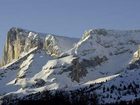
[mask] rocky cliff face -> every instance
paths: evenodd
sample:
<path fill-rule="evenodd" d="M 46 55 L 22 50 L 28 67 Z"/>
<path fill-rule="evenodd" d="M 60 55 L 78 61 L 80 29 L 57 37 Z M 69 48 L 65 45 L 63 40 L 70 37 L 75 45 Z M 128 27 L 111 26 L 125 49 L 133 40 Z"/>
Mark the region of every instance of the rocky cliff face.
<path fill-rule="evenodd" d="M 12 28 L 8 31 L 7 36 L 6 43 L 5 43 L 3 55 L 2 62 L 1 66 L 2 65 L 4 65 L 11 62 L 13 59 L 17 59 L 19 58 L 21 53 L 26 52 L 27 52 L 32 48 L 37 47 L 41 47 L 42 45 L 41 41 L 39 40 L 42 40 L 38 37 L 35 38 L 35 37 L 37 34 L 32 32 L 23 30 L 24 29 L 16 28 Z"/>
<path fill-rule="evenodd" d="M 6 42 L 4 48 L 3 55 L 0 66 L 3 66 L 9 63 L 14 59 L 18 59 L 21 55 L 27 52 L 31 49 L 37 47 L 39 49 L 43 49 L 48 53 L 54 56 L 59 56 L 61 53 L 66 51 L 72 47 L 74 43 L 75 43 L 79 40 L 75 38 L 71 38 L 65 37 L 57 36 L 50 34 L 43 34 L 35 32 L 29 31 L 22 29 L 13 27 L 8 31 L 7 36 Z M 69 45 L 65 48 L 64 49 L 64 45 Z"/>

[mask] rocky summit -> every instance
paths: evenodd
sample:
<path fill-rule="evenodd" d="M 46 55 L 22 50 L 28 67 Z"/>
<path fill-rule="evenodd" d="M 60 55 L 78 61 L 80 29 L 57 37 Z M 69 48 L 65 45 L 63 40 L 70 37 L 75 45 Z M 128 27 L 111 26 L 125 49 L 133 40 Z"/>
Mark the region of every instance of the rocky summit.
<path fill-rule="evenodd" d="M 81 38 L 73 38 L 61 36 L 56 35 L 47 33 L 40 33 L 32 31 L 14 27 L 7 32 L 7 37 L 3 51 L 3 56 L 1 60 L 0 77 L 0 104 L 5 105 L 14 105 L 31 104 L 56 105 L 56 103 L 62 105 L 120 105 L 124 104 L 129 105 L 138 105 L 140 102 L 140 49 L 140 30 L 118 30 L 96 29 L 91 29 L 85 32 Z"/>

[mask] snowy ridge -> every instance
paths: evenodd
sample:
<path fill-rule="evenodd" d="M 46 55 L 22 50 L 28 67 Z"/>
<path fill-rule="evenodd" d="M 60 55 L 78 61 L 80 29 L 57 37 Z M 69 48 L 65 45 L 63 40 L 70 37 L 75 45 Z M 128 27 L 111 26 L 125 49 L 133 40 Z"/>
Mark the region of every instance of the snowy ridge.
<path fill-rule="evenodd" d="M 119 102 L 124 101 L 130 101 L 140 98 L 139 90 L 140 91 L 139 84 L 140 86 L 139 73 L 140 64 L 139 60 L 140 56 L 140 52 L 138 47 L 140 43 L 140 30 L 130 30 L 126 31 L 114 30 L 98 29 L 94 29 L 85 32 L 82 38 L 78 42 L 78 39 L 59 36 L 47 34 L 48 35 L 41 35 L 34 32 L 25 31 L 20 35 L 24 37 L 23 33 L 29 33 L 25 35 L 26 41 L 26 45 L 22 46 L 27 50 L 20 53 L 19 58 L 11 63 L 2 68 L 0 72 L 0 94 L 4 96 L 8 96 L 12 94 L 22 97 L 36 93 L 42 92 L 46 90 L 65 90 L 69 91 L 87 87 L 91 85 L 97 85 L 98 88 L 94 89 L 98 97 L 99 104 L 106 104 Z"/>
<path fill-rule="evenodd" d="M 58 36 L 51 34 L 43 34 L 32 31 L 25 30 L 20 28 L 16 28 L 14 27 L 10 29 L 7 34 L 7 39 L 4 47 L 3 56 L 2 60 L 0 65 L 4 66 L 5 65 L 12 62 L 12 60 L 17 59 L 23 54 L 24 56 L 24 53 L 28 53 L 30 49 L 37 47 L 40 49 L 44 50 L 48 53 L 52 55 L 57 57 L 61 55 L 61 53 L 62 53 L 72 48 L 74 45 L 78 40 L 77 38 L 72 38 L 60 36 Z"/>

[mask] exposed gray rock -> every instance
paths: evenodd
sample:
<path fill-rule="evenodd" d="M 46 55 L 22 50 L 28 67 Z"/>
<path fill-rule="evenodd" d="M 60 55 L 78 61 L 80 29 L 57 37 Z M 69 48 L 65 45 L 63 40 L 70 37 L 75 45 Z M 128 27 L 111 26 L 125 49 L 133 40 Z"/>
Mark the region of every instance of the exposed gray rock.
<path fill-rule="evenodd" d="M 80 81 L 80 80 L 83 76 L 84 78 L 88 72 L 87 69 L 89 67 L 93 67 L 93 68 L 99 65 L 101 65 L 101 63 L 105 62 L 107 59 L 105 56 L 101 58 L 97 56 L 97 58 L 96 56 L 93 60 L 89 60 L 83 59 L 80 63 L 79 58 L 74 59 L 72 62 L 72 66 L 68 67 L 65 71 L 71 71 L 70 74 L 69 74 L 73 81 L 81 82 Z"/>
<path fill-rule="evenodd" d="M 35 87 L 39 87 L 44 86 L 46 82 L 42 79 L 35 79 L 36 83 L 32 86 Z"/>

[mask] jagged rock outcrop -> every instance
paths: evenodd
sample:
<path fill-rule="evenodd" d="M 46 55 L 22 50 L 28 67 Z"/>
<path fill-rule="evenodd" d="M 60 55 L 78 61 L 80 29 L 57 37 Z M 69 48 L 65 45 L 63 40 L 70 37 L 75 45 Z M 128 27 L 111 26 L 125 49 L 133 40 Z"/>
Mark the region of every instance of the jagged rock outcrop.
<path fill-rule="evenodd" d="M 140 45 L 138 49 L 135 53 L 134 52 L 132 59 L 129 64 L 127 68 L 130 70 L 135 69 L 136 69 L 140 68 Z"/>
<path fill-rule="evenodd" d="M 40 42 L 39 39 L 39 38 L 34 39 L 34 38 L 30 36 L 34 34 L 33 33 L 19 28 L 14 28 L 14 27 L 12 28 L 8 31 L 7 36 L 6 42 L 4 48 L 3 56 L 2 61 L 2 65 L 4 65 L 11 62 L 13 59 L 17 59 L 19 58 L 21 53 L 24 52 L 28 52 L 29 50 L 30 49 L 40 45 L 41 40 Z"/>
<path fill-rule="evenodd" d="M 79 40 L 75 38 L 71 38 L 65 37 L 57 36 L 50 34 L 43 34 L 35 32 L 13 27 L 8 31 L 7 36 L 6 42 L 4 47 L 3 56 L 1 61 L 0 66 L 3 66 L 9 63 L 14 59 L 18 59 L 23 54 L 27 52 L 31 49 L 37 47 L 39 48 L 37 49 L 42 49 L 46 51 L 48 53 L 54 56 L 59 56 L 61 53 L 66 51 L 72 47 L 73 47 L 74 43 L 75 43 Z"/>
<path fill-rule="evenodd" d="M 87 68 L 91 67 L 94 68 L 97 66 L 101 65 L 103 62 L 107 61 L 107 58 L 105 56 L 102 58 L 101 58 L 97 56 L 98 57 L 96 57 L 92 60 L 88 60 L 84 59 L 81 61 L 80 62 L 79 58 L 73 59 L 72 64 L 73 65 L 67 68 L 66 69 L 72 72 L 69 73 L 71 74 L 69 74 L 73 82 L 74 81 L 80 82 L 80 80 L 83 76 L 84 78 L 88 72 Z"/>
<path fill-rule="evenodd" d="M 75 81 L 80 82 L 80 79 L 85 76 L 86 76 L 87 72 L 88 73 L 85 66 L 80 64 L 78 58 L 76 60 L 75 58 L 72 62 L 72 66 L 67 69 L 70 69 L 71 72 L 70 75 L 72 79 L 72 81 Z"/>

